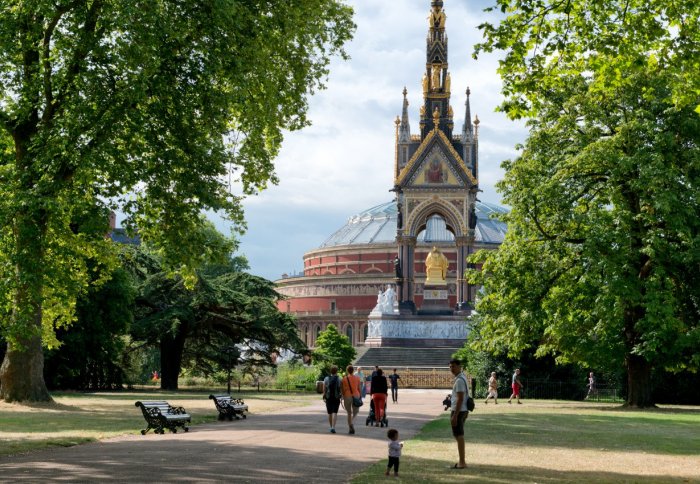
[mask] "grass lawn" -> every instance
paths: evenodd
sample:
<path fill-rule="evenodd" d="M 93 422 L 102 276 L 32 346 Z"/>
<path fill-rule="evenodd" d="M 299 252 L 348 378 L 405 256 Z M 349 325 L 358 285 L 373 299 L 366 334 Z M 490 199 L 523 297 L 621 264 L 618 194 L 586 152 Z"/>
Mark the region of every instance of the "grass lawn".
<path fill-rule="evenodd" d="M 198 392 L 186 391 L 172 392 L 150 391 L 126 391 L 122 392 L 80 393 L 52 393 L 55 403 L 23 405 L 0 402 L 0 455 L 10 455 L 55 446 L 69 446 L 124 434 L 138 434 L 146 425 L 140 409 L 133 404 L 139 400 L 165 400 L 174 405 L 183 406 L 192 417 L 192 425 L 216 420 L 217 414 L 214 404 L 208 397 L 211 392 Z M 251 416 L 287 407 L 302 406 L 319 397 L 315 394 L 263 393 L 256 392 L 239 394 L 234 392 L 234 396 L 243 398 L 249 406 Z"/>
<path fill-rule="evenodd" d="M 452 437 L 447 414 L 425 426 L 418 436 L 405 442 L 400 465 L 401 478 L 392 482 L 473 482 L 494 483 L 517 482 L 547 483 L 578 482 L 637 483 L 700 482 L 700 407 L 667 407 L 646 411 L 621 410 L 619 405 L 581 402 L 565 402 L 526 400 L 523 405 L 509 404 L 504 400 L 497 405 L 478 403 L 476 411 L 469 415 L 465 428 L 467 470 L 448 469 L 457 461 L 456 443 Z M 386 460 L 382 460 L 354 478 L 352 483 L 384 482 Z"/>

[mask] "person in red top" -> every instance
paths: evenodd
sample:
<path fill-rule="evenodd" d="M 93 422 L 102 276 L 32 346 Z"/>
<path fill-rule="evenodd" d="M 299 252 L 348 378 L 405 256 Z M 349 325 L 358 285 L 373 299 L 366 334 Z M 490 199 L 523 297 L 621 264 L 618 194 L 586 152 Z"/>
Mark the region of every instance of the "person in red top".
<path fill-rule="evenodd" d="M 376 369 L 376 376 L 372 377 L 370 394 L 371 393 L 374 406 L 375 416 L 376 421 L 375 425 L 380 425 L 384 413 L 387 397 L 388 389 L 387 380 L 383 373 L 382 369 Z"/>
<path fill-rule="evenodd" d="M 349 434 L 355 434 L 353 422 L 359 411 L 359 407 L 355 407 L 353 404 L 353 396 L 359 398 L 361 397 L 360 378 L 354 375 L 354 368 L 352 365 L 348 365 L 346 369 L 347 375 L 342 379 L 341 386 L 341 390 L 344 406 L 347 412 L 349 430 Z"/>

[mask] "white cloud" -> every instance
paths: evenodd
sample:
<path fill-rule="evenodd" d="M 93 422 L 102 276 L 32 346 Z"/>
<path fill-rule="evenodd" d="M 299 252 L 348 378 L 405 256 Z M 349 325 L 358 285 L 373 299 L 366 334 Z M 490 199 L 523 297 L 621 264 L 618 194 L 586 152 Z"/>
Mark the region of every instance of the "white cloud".
<path fill-rule="evenodd" d="M 425 67 L 425 54 L 429 0 L 402 0 L 382 1 L 351 0 L 347 2 L 355 8 L 357 28 L 355 38 L 347 48 L 351 58 L 348 62 L 334 60 L 326 90 L 316 93 L 310 101 L 309 117 L 313 125 L 299 132 L 288 133 L 275 167 L 281 183 L 244 202 L 249 231 L 242 239 L 241 252 L 250 258 L 252 272 L 271 279 L 302 268 L 302 254 L 317 247 L 354 214 L 392 199 L 394 155 L 394 120 L 401 112 L 403 87 L 408 88 L 409 114 L 413 133 L 418 134 L 418 109 L 422 103 L 421 80 Z M 474 45 L 482 39 L 476 26 L 489 17 L 471 3 L 449 0 L 444 2 L 447 15 L 448 52 L 452 84 L 452 105 L 455 112 L 455 132 L 461 131 L 464 115 L 465 89 L 471 88 L 471 114 L 480 118 L 480 185 L 484 192 L 479 196 L 482 201 L 500 203 L 493 184 L 502 177 L 500 162 L 515 155 L 515 144 L 524 140 L 526 129 L 494 111 L 501 102 L 497 55 L 481 55 L 477 62 L 471 57 Z"/>

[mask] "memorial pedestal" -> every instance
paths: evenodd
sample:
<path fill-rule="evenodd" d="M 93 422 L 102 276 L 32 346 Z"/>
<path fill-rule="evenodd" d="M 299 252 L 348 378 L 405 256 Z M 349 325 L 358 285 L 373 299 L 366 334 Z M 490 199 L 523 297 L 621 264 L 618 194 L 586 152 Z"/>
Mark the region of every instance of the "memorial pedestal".
<path fill-rule="evenodd" d="M 423 292 L 423 302 L 420 310 L 416 311 L 418 315 L 444 315 L 446 316 L 454 314 L 454 310 L 449 306 L 448 293 L 447 287 L 444 285 L 425 285 Z"/>

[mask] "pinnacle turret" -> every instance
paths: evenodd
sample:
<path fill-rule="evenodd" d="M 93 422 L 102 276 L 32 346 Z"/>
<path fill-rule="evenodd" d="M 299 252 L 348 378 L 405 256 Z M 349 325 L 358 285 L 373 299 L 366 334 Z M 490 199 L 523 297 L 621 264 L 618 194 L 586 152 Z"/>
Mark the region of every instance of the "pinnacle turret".
<path fill-rule="evenodd" d="M 462 131 L 462 141 L 465 142 L 472 139 L 473 135 L 473 126 L 471 121 L 470 104 L 470 89 L 467 87 L 466 94 L 467 97 L 465 103 L 465 119 Z"/>
<path fill-rule="evenodd" d="M 406 143 L 410 142 L 410 128 L 408 112 L 408 107 L 409 103 L 407 99 L 407 90 L 404 86 L 403 93 L 403 106 L 401 120 L 399 128 L 399 143 Z"/>

